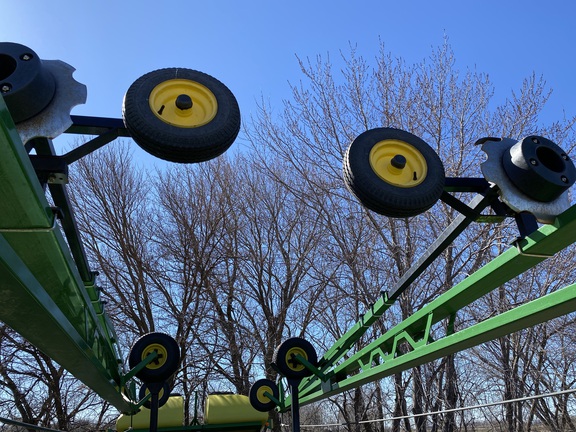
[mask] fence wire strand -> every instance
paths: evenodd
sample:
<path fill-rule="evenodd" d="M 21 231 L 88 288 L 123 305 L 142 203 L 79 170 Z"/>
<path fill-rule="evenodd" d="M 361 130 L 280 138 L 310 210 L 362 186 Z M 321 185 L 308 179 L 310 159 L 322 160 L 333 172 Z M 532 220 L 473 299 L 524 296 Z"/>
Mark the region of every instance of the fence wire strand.
<path fill-rule="evenodd" d="M 499 405 L 531 400 L 568 394 L 576 392 L 576 389 L 569 389 L 561 391 L 512 399 L 487 403 L 462 407 L 448 409 L 415 414 L 403 416 L 390 417 L 381 419 L 367 420 L 355 422 L 324 424 L 313 424 L 307 425 L 301 424 L 300 427 L 303 428 L 336 427 L 371 423 L 384 422 L 414 418 L 448 413 L 462 411 L 478 409 Z M 291 425 L 282 423 L 280 427 L 288 427 Z"/>

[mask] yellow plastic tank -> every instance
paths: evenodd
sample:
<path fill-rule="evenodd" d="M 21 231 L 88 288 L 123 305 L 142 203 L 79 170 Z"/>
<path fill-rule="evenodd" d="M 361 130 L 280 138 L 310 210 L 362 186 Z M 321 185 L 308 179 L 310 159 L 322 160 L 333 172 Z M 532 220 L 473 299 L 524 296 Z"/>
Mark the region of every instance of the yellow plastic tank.
<path fill-rule="evenodd" d="M 182 396 L 170 396 L 166 404 L 159 408 L 158 415 L 158 428 L 177 427 L 183 426 L 184 420 L 184 402 Z M 132 416 L 123 414 L 117 419 L 116 426 L 116 430 L 119 432 L 123 432 L 131 427 L 134 429 L 149 429 L 150 425 L 150 410 L 146 408 L 142 407 L 140 412 Z"/>
<path fill-rule="evenodd" d="M 204 424 L 216 424 L 239 423 L 258 422 L 263 426 L 268 419 L 268 413 L 255 410 L 251 405 L 248 397 L 243 395 L 227 394 L 212 394 L 207 397 L 205 405 L 204 420 Z"/>

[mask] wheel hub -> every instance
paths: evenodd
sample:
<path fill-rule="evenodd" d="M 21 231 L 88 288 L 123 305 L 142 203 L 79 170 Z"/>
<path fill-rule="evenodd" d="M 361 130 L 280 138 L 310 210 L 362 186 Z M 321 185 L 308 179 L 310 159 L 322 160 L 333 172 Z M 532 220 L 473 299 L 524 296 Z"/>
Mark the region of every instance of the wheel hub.
<path fill-rule="evenodd" d="M 142 356 L 142 361 L 151 354 L 155 353 L 157 354 L 156 358 L 152 362 L 148 363 L 146 367 L 150 369 L 156 369 L 160 367 L 164 364 L 166 360 L 167 354 L 166 348 L 160 344 L 151 344 L 143 351 Z"/>
<path fill-rule="evenodd" d="M 305 368 L 296 358 L 297 354 L 298 355 L 306 359 L 307 357 L 305 350 L 295 347 L 287 352 L 286 357 L 286 362 L 292 370 L 296 371 L 300 371 Z"/>
<path fill-rule="evenodd" d="M 178 127 L 187 128 L 192 128 L 202 126 L 213 120 L 217 113 L 218 105 L 215 95 L 205 86 L 197 82 L 184 79 L 170 79 L 159 84 L 150 92 L 149 101 L 150 107 L 157 117 L 164 122 Z"/>
<path fill-rule="evenodd" d="M 517 212 L 527 212 L 533 214 L 540 223 L 552 223 L 558 215 L 569 208 L 570 204 L 567 190 L 574 181 L 574 166 L 566 154 L 554 144 L 555 147 L 538 145 L 547 142 L 552 142 L 541 137 L 530 136 L 520 141 L 507 138 L 488 138 L 480 139 L 477 143 L 482 145 L 482 149 L 487 155 L 487 160 L 481 164 L 481 169 L 485 179 L 498 186 L 501 199 L 513 210 Z M 565 176 L 568 181 L 563 180 L 561 176 Z M 533 138 L 539 141 L 534 143 Z"/>
<path fill-rule="evenodd" d="M 192 108 L 193 104 L 192 100 L 190 96 L 186 94 L 182 94 L 177 97 L 177 98 L 175 103 L 177 108 L 181 110 L 186 110 Z"/>
<path fill-rule="evenodd" d="M 27 47 L 16 43 L 5 42 L 0 44 L 0 91 L 15 123 L 23 121 L 35 116 L 45 108 L 53 98 L 56 88 L 55 79 L 34 51 Z"/>
<path fill-rule="evenodd" d="M 503 166 L 510 179 L 519 190 L 535 200 L 543 202 L 550 202 L 557 198 L 571 186 L 576 179 L 576 168 L 566 153 L 552 141 L 539 136 L 529 136 L 514 144 L 502 157 Z"/>
<path fill-rule="evenodd" d="M 395 186 L 408 188 L 416 186 L 423 182 L 426 177 L 427 171 L 427 166 L 426 161 L 422 153 L 413 146 L 403 141 L 395 139 L 388 139 L 376 143 L 372 148 L 369 156 L 370 164 L 374 172 L 384 181 Z"/>
<path fill-rule="evenodd" d="M 270 402 L 270 398 L 264 393 L 272 394 L 274 393 L 272 389 L 268 386 L 263 386 L 259 387 L 257 391 L 257 399 L 262 403 L 266 403 Z"/>
<path fill-rule="evenodd" d="M 71 66 L 59 60 L 42 60 L 29 48 L 22 45 L 7 42 L 0 44 L 0 90 L 12 117 L 15 123 L 21 139 L 24 144 L 33 138 L 38 137 L 54 138 L 63 133 L 73 124 L 70 115 L 72 108 L 86 102 L 87 93 L 86 86 L 77 82 L 72 76 L 75 69 Z"/>

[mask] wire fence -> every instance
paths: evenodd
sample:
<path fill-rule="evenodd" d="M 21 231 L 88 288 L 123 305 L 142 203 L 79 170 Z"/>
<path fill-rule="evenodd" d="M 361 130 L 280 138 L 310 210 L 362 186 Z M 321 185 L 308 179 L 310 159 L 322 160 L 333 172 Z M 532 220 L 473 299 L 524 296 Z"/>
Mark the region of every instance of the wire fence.
<path fill-rule="evenodd" d="M 562 395 L 566 394 L 575 393 L 576 389 L 569 389 L 566 390 L 543 394 L 523 397 L 514 399 L 504 400 L 487 403 L 454 408 L 402 416 L 389 417 L 380 419 L 366 420 L 352 423 L 348 422 L 342 423 L 312 424 L 301 424 L 300 428 L 316 428 L 339 427 L 364 424 L 370 423 L 387 422 L 437 415 L 455 412 L 479 409 L 495 406 L 537 399 Z M 292 425 L 282 423 L 281 427 L 289 427 Z"/>
<path fill-rule="evenodd" d="M 299 428 L 316 428 L 339 427 L 344 427 L 354 425 L 383 422 L 389 422 L 397 420 L 413 419 L 413 418 L 437 415 L 455 412 L 479 409 L 495 406 L 543 398 L 575 393 L 576 389 L 569 389 L 561 391 L 506 400 L 468 406 L 428 412 L 403 416 L 388 417 L 380 419 L 366 420 L 353 423 L 337 423 L 315 424 L 301 424 Z M 0 423 L 23 427 L 39 431 L 48 432 L 62 432 L 58 430 L 29 424 L 18 421 L 0 417 Z M 282 423 L 280 427 L 291 427 L 291 425 Z"/>

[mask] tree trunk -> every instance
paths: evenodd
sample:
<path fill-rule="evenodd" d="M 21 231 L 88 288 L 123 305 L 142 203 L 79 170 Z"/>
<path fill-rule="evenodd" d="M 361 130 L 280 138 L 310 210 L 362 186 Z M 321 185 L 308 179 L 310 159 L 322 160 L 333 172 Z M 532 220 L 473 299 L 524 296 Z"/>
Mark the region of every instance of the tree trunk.
<path fill-rule="evenodd" d="M 457 375 L 454 358 L 454 355 L 449 355 L 446 360 L 445 366 L 446 370 L 445 391 L 445 409 L 452 409 L 456 408 L 458 399 L 457 384 Z M 443 432 L 453 432 L 457 430 L 455 412 L 446 412 L 444 419 Z"/>

